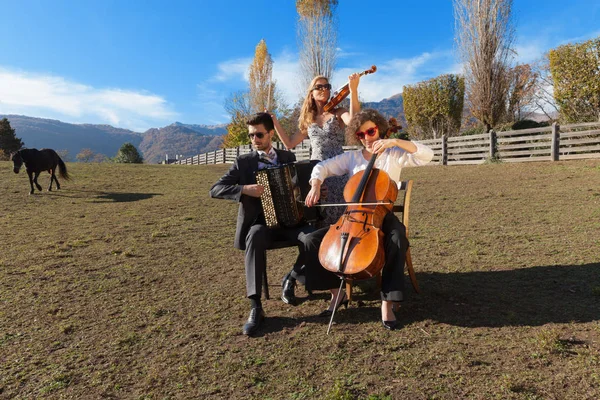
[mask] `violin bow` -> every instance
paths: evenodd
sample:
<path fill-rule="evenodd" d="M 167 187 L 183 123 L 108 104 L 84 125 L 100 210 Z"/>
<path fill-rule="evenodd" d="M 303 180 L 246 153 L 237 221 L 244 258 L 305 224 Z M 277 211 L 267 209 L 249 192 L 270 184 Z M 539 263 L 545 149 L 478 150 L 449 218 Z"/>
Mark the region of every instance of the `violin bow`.
<path fill-rule="evenodd" d="M 377 205 L 394 204 L 394 202 L 390 201 L 380 201 L 376 202 L 357 202 L 335 203 L 331 203 L 315 204 L 314 207 L 335 207 L 353 205 Z M 305 205 L 305 201 L 300 201 L 301 205 Z"/>

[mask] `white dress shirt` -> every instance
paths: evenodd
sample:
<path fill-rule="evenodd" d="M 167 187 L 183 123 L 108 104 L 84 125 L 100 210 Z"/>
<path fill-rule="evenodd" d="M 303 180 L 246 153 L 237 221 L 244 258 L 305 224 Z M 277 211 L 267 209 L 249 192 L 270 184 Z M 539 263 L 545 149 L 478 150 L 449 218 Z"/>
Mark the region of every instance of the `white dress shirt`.
<path fill-rule="evenodd" d="M 417 152 L 410 153 L 398 147 L 386 148 L 383 153 L 377 156 L 374 167 L 384 171 L 396 182 L 400 184 L 400 178 L 402 167 L 422 166 L 428 163 L 432 160 L 434 154 L 432 149 L 422 143 L 412 142 L 417 148 Z M 320 162 L 313 168 L 311 176 L 311 181 L 316 178 L 322 182 L 329 176 L 339 176 L 348 173 L 352 175 L 367 168 L 369 161 L 364 158 L 362 149 L 343 153 L 337 156 Z"/>

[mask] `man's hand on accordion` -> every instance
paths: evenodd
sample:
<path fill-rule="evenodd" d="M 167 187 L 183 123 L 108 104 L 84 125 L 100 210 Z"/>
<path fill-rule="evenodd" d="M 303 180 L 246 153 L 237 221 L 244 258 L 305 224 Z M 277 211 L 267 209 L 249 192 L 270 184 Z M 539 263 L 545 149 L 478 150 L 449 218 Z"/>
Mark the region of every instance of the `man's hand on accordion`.
<path fill-rule="evenodd" d="M 251 184 L 249 185 L 244 185 L 242 189 L 242 194 L 258 198 L 263 194 L 264 190 L 264 186 L 259 184 Z"/>

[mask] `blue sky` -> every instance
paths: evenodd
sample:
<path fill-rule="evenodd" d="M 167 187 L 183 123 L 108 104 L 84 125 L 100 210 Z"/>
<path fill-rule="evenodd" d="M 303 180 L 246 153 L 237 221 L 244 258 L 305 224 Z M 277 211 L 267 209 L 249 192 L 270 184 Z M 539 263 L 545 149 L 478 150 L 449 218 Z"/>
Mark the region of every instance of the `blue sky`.
<path fill-rule="evenodd" d="M 222 105 L 230 93 L 247 88 L 247 71 L 259 41 L 264 38 L 274 61 L 274 77 L 287 102 L 294 103 L 304 89 L 298 86 L 298 57 L 295 0 L 148 1 L 86 0 L 0 0 L 3 19 L 0 28 L 0 114 L 16 114 L 55 119 L 73 123 L 103 123 L 139 131 L 167 125 L 175 121 L 193 124 L 217 124 L 229 121 Z M 455 55 L 453 35 L 454 21 L 451 0 L 391 1 L 370 1 L 340 0 L 338 8 L 338 68 L 332 79 L 334 87 L 342 85 L 350 74 L 377 65 L 378 72 L 363 78 L 359 88 L 361 101 L 378 101 L 402 91 L 402 86 L 447 73 L 459 73 L 462 65 Z M 600 35 L 600 0 L 514 0 L 513 8 L 516 30 L 516 46 L 519 62 L 532 62 L 550 49 L 564 43 L 586 40 Z"/>

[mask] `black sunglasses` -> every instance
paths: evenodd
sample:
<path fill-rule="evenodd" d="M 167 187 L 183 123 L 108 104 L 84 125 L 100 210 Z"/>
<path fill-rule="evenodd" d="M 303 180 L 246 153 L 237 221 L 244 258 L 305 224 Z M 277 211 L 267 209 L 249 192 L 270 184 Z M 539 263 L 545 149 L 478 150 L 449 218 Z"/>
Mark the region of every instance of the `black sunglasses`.
<path fill-rule="evenodd" d="M 312 89 L 313 91 L 316 90 L 322 91 L 325 90 L 331 90 L 332 87 L 331 84 L 327 83 L 328 84 L 319 84 L 315 85 Z"/>
<path fill-rule="evenodd" d="M 248 136 L 250 139 L 251 141 L 255 135 L 258 139 L 262 139 L 264 137 L 265 133 L 259 132 L 255 133 L 249 133 Z"/>

